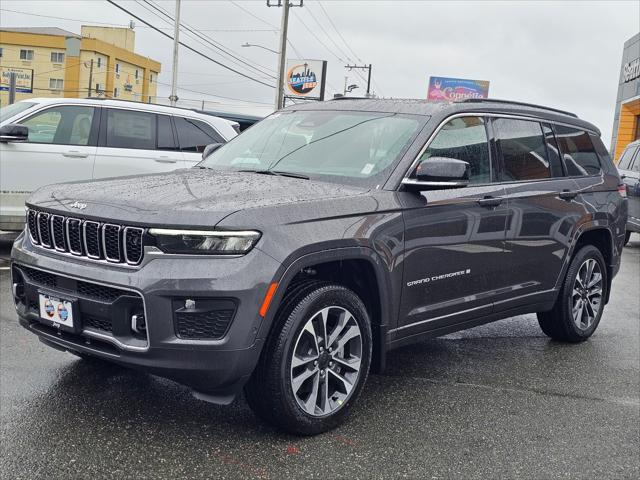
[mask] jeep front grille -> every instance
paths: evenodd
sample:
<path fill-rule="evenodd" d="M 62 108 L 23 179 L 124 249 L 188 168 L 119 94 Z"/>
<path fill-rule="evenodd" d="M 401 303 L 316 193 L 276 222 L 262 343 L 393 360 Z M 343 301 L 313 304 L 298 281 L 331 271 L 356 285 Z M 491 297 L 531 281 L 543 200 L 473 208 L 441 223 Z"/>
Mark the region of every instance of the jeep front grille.
<path fill-rule="evenodd" d="M 141 228 L 61 216 L 35 210 L 29 209 L 27 213 L 27 224 L 31 242 L 41 247 L 95 260 L 105 260 L 111 263 L 118 263 L 132 265 L 137 265 L 142 261 L 143 253 L 143 247 L 142 243 L 144 230 Z"/>

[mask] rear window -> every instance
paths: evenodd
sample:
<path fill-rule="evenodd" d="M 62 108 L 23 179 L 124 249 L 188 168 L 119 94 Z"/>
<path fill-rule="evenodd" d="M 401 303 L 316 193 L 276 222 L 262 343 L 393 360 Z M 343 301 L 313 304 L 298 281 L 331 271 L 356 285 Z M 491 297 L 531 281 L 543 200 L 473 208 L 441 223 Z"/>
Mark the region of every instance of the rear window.
<path fill-rule="evenodd" d="M 182 151 L 202 153 L 207 145 L 214 143 L 224 143 L 224 139 L 209 125 L 201 121 L 179 117 L 174 117 L 178 138 L 178 142 Z"/>
<path fill-rule="evenodd" d="M 618 168 L 622 170 L 631 170 L 632 162 L 634 155 L 638 148 L 639 147 L 627 147 L 624 151 L 620 159 L 618 164 Z"/>
<path fill-rule="evenodd" d="M 107 125 L 106 146 L 116 148 L 141 149 L 156 150 L 156 121 L 155 114 L 143 112 L 112 109 L 108 109 Z"/>
<path fill-rule="evenodd" d="M 573 176 L 581 176 L 596 175 L 601 173 L 601 164 L 591 139 L 587 132 L 570 127 L 558 125 L 556 127 L 556 135 L 568 175 Z"/>
<path fill-rule="evenodd" d="M 499 118 L 493 121 L 493 126 L 499 151 L 503 161 L 503 181 L 513 181 L 551 178 L 551 171 L 547 153 L 546 142 L 540 123 L 532 121 Z"/>

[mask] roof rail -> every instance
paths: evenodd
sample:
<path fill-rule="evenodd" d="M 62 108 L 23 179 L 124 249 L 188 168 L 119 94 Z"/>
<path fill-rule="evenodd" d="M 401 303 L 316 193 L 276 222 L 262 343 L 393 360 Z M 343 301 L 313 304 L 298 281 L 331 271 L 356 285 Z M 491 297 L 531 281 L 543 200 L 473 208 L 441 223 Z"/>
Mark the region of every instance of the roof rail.
<path fill-rule="evenodd" d="M 509 104 L 513 105 L 530 107 L 535 108 L 551 111 L 578 118 L 578 116 L 574 113 L 554 108 L 523 102 L 507 100 L 500 99 L 482 98 L 470 98 L 455 102 L 456 103 L 490 103 Z"/>

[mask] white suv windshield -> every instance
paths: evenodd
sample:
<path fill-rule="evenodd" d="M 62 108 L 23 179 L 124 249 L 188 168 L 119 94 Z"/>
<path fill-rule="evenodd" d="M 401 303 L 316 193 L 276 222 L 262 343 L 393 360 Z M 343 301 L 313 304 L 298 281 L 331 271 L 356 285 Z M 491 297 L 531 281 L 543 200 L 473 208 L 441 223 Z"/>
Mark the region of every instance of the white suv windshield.
<path fill-rule="evenodd" d="M 10 118 L 22 112 L 35 105 L 35 103 L 29 102 L 19 102 L 0 108 L 0 123 L 1 123 Z"/>
<path fill-rule="evenodd" d="M 294 173 L 314 179 L 372 187 L 384 182 L 401 154 L 415 136 L 426 117 L 375 112 L 331 111 L 299 111 L 295 112 L 278 112 L 260 122 L 209 156 L 200 166 L 215 169 L 249 170 Z"/>

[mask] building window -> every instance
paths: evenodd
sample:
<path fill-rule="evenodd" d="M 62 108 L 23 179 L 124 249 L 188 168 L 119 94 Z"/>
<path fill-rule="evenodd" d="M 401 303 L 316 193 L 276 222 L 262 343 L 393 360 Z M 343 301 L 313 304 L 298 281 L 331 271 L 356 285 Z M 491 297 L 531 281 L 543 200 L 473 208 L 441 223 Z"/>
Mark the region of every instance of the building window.
<path fill-rule="evenodd" d="M 153 83 L 153 74 L 150 74 L 149 81 L 149 83 Z"/>
<path fill-rule="evenodd" d="M 118 63 L 116 63 L 115 67 L 115 71 L 116 75 L 119 75 L 120 71 L 120 64 Z"/>
<path fill-rule="evenodd" d="M 20 60 L 30 61 L 33 60 L 34 55 L 34 51 L 32 50 L 21 49 L 20 52 Z"/>
<path fill-rule="evenodd" d="M 51 62 L 54 63 L 63 63 L 65 54 L 61 52 L 51 52 Z"/>
<path fill-rule="evenodd" d="M 59 79 L 51 78 L 49 80 L 49 89 L 54 90 L 62 90 L 63 88 L 63 79 Z"/>
<path fill-rule="evenodd" d="M 3 50 L 4 49 L 0 48 L 0 59 L 3 55 Z"/>
<path fill-rule="evenodd" d="M 98 57 L 97 60 L 97 68 L 101 68 L 101 57 Z"/>
<path fill-rule="evenodd" d="M 114 88 L 113 96 L 114 98 L 118 98 L 119 96 L 119 90 L 116 86 L 116 88 Z"/>
<path fill-rule="evenodd" d="M 139 77 L 139 73 L 138 69 L 135 69 L 135 78 L 137 81 Z"/>

